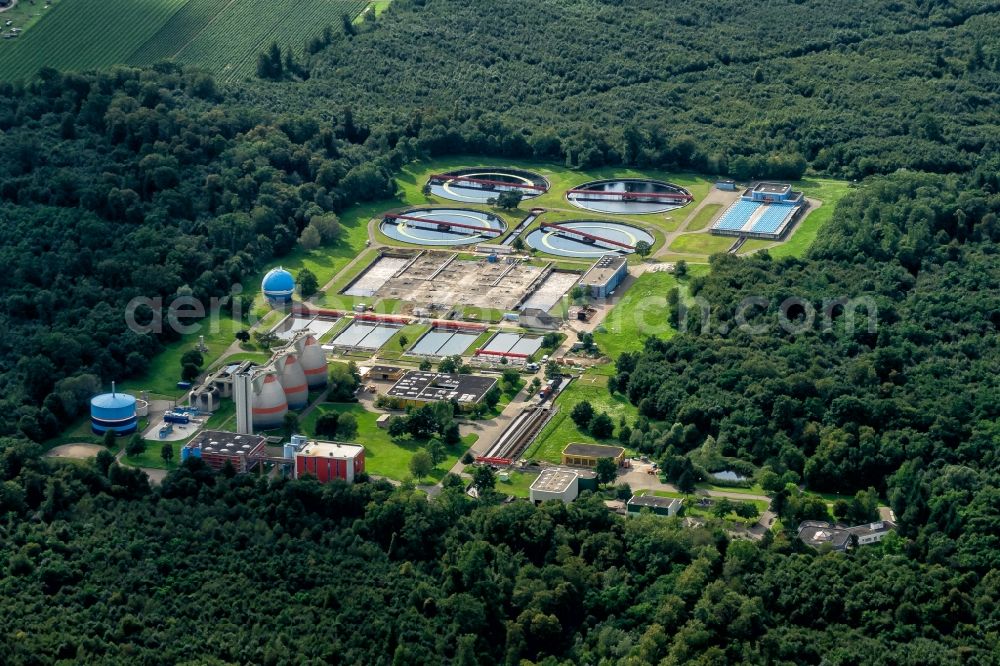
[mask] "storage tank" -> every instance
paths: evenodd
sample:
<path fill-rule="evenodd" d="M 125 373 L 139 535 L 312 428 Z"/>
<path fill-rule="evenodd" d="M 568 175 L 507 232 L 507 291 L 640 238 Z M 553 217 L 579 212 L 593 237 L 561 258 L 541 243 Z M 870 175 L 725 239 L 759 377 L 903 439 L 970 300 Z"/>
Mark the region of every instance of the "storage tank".
<path fill-rule="evenodd" d="M 309 388 L 313 389 L 325 387 L 328 382 L 328 364 L 325 352 L 319 344 L 314 336 L 310 335 L 305 338 L 303 348 L 299 359 L 307 381 Z"/>
<path fill-rule="evenodd" d="M 122 393 L 117 393 L 112 384 L 112 392 L 94 396 L 91 400 L 91 420 L 92 430 L 95 434 L 102 435 L 109 430 L 113 431 L 118 435 L 130 434 L 137 430 L 136 398 L 128 394 Z"/>
<path fill-rule="evenodd" d="M 149 408 L 148 400 L 144 399 L 138 399 L 136 402 L 136 410 L 137 416 L 144 417 L 148 416 Z"/>
<path fill-rule="evenodd" d="M 290 302 L 295 288 L 295 282 L 293 277 L 290 272 L 279 267 L 269 271 L 262 280 L 262 290 L 266 298 L 271 304 L 276 305 L 284 304 Z"/>
<path fill-rule="evenodd" d="M 272 373 L 265 376 L 259 386 L 259 390 L 254 390 L 251 409 L 253 426 L 256 429 L 269 429 L 281 426 L 285 415 L 288 411 L 288 406 L 284 391 L 277 375 Z"/>
<path fill-rule="evenodd" d="M 295 410 L 306 408 L 308 403 L 309 391 L 302 365 L 294 354 L 289 354 L 284 357 L 281 372 L 281 382 L 289 408 Z"/>

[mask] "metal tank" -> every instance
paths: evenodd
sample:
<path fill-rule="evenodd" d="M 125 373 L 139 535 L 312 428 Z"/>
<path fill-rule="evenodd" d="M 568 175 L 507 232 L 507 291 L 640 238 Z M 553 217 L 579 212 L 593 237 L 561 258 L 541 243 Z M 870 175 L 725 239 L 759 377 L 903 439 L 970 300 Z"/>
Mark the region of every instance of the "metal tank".
<path fill-rule="evenodd" d="M 305 338 L 299 359 L 307 381 L 309 388 L 313 389 L 325 387 L 328 382 L 328 362 L 324 351 L 314 336 L 310 335 Z"/>
<path fill-rule="evenodd" d="M 281 383 L 285 393 L 286 400 L 290 409 L 297 410 L 305 408 L 308 404 L 309 390 L 302 365 L 294 354 L 287 354 L 279 363 L 281 370 Z"/>
<path fill-rule="evenodd" d="M 92 430 L 95 434 L 102 435 L 109 430 L 113 431 L 118 435 L 130 434 L 136 431 L 137 427 L 136 398 L 128 394 L 116 392 L 112 383 L 112 392 L 95 396 L 91 400 L 91 424 Z"/>
<path fill-rule="evenodd" d="M 287 398 L 277 375 L 273 373 L 266 375 L 259 380 L 259 386 L 256 381 L 252 399 L 252 421 L 254 429 L 269 429 L 280 427 L 283 423 L 283 419 L 288 410 Z"/>

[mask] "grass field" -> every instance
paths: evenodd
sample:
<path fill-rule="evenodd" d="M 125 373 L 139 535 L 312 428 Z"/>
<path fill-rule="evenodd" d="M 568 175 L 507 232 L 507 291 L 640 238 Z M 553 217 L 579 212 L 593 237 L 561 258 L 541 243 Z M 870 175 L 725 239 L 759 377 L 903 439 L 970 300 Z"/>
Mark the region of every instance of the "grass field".
<path fill-rule="evenodd" d="M 716 236 L 706 233 L 686 233 L 677 237 L 671 244 L 669 249 L 676 252 L 697 254 L 706 256 L 717 253 L 724 252 L 735 242 L 736 238 L 724 236 Z"/>
<path fill-rule="evenodd" d="M 685 291 L 683 283 L 678 281 L 671 272 L 646 272 L 637 278 L 608 315 L 594 334 L 594 340 L 600 350 L 613 359 L 628 351 L 640 351 L 649 335 L 669 339 L 675 332 L 668 322 L 667 292 L 678 285 Z M 698 275 L 707 272 L 708 265 L 690 265 L 688 275 Z"/>
<path fill-rule="evenodd" d="M 503 481 L 497 478 L 495 489 L 500 493 L 520 498 L 529 498 L 530 494 L 530 486 L 538 476 L 537 474 L 514 471 L 509 471 L 509 481 Z"/>
<path fill-rule="evenodd" d="M 614 359 L 626 351 L 637 351 L 642 349 L 645 339 L 651 335 L 666 338 L 672 337 L 676 331 L 668 324 L 666 295 L 672 288 L 679 285 L 673 274 L 664 272 L 647 272 L 636 279 L 605 319 L 594 335 L 594 341 L 603 353 Z"/>
<path fill-rule="evenodd" d="M 721 204 L 705 204 L 688 224 L 686 228 L 687 231 L 699 231 L 707 227 L 709 223 L 718 213 L 722 206 Z"/>
<path fill-rule="evenodd" d="M 804 256 L 820 232 L 822 228 L 832 217 L 836 203 L 848 192 L 850 186 L 848 182 L 829 179 L 810 179 L 796 184 L 796 188 L 801 187 L 807 197 L 819 199 L 823 205 L 810 211 L 805 219 L 800 222 L 790 238 L 785 242 L 769 249 L 769 253 L 775 257 L 783 257 L 787 256 L 798 257 Z"/>
<path fill-rule="evenodd" d="M 368 473 L 401 481 L 410 477 L 409 462 L 415 452 L 423 448 L 423 443 L 414 441 L 408 438 L 393 441 L 386 431 L 377 427 L 376 422 L 379 414 L 367 411 L 362 405 L 355 403 L 322 403 L 301 422 L 302 429 L 309 435 L 315 435 L 315 424 L 320 415 L 331 412 L 354 414 L 358 423 L 358 433 L 354 440 L 365 447 L 365 466 Z M 447 449 L 448 457 L 436 466 L 428 478 L 418 480 L 419 483 L 435 483 L 441 480 L 462 455 L 476 440 L 477 436 L 473 434 L 463 438 L 462 442 Z"/>
<path fill-rule="evenodd" d="M 48 0 L 49 6 L 36 2 L 20 0 L 16 4 L 3 10 L 0 14 L 0 25 L 4 25 L 4 32 L 13 27 L 23 31 L 28 30 L 52 10 L 52 8 L 65 0 Z M 9 28 L 5 25 L 8 20 L 13 23 Z"/>
<path fill-rule="evenodd" d="M 630 404 L 621 394 L 610 395 L 607 389 L 607 376 L 587 372 L 579 379 L 573 381 L 555 400 L 561 409 L 545 427 L 523 457 L 557 463 L 561 462 L 561 454 L 566 445 L 572 442 L 590 443 L 597 442 L 591 435 L 580 431 L 570 417 L 570 412 L 577 403 L 585 400 L 590 402 L 596 413 L 607 412 L 614 422 L 617 433 L 619 417 L 624 416 L 631 425 L 637 414 L 637 408 Z M 619 445 L 618 439 L 613 438 L 601 441 L 610 445 Z"/>
<path fill-rule="evenodd" d="M 28 15 L 35 23 L 17 39 L 0 41 L 0 79 L 28 78 L 44 65 L 71 71 L 106 68 L 116 64 L 148 65 L 165 59 L 204 67 L 223 82 L 236 82 L 256 75 L 257 56 L 274 41 L 282 46 L 291 45 L 298 53 L 306 40 L 321 33 L 328 25 L 339 31 L 341 15 L 358 16 L 368 3 L 364 0 L 60 0 L 40 17 Z M 29 5 L 22 1 L 35 14 L 41 10 L 40 4 Z"/>

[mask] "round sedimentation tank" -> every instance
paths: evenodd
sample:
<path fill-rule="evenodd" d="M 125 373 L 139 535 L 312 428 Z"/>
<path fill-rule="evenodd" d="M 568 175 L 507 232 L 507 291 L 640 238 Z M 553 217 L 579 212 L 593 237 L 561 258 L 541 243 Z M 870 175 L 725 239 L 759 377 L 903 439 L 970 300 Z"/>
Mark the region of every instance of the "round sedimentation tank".
<path fill-rule="evenodd" d="M 282 304 L 291 302 L 295 287 L 295 282 L 293 277 L 290 272 L 279 267 L 271 270 L 266 274 L 262 281 L 262 290 L 266 299 L 273 304 Z"/>
<path fill-rule="evenodd" d="M 536 197 L 548 191 L 549 183 L 542 175 L 526 170 L 503 167 L 474 167 L 451 170 L 447 172 L 430 175 L 427 185 L 431 194 L 454 201 L 470 203 L 485 203 L 503 192 L 520 192 L 525 199 Z"/>
<path fill-rule="evenodd" d="M 667 212 L 683 206 L 692 200 L 692 196 L 685 188 L 660 180 L 630 178 L 598 180 L 585 183 L 567 192 L 567 200 L 574 205 L 583 209 L 606 214 L 646 214 Z"/>
<path fill-rule="evenodd" d="M 284 417 L 288 410 L 287 400 L 282 386 L 276 374 L 269 374 L 264 377 L 259 389 L 253 395 L 251 408 L 253 425 L 254 429 L 270 429 L 282 426 Z"/>
<path fill-rule="evenodd" d="M 593 259 L 612 253 L 626 254 L 633 253 L 638 242 L 644 242 L 652 246 L 655 239 L 650 233 L 636 226 L 601 220 L 572 220 L 543 226 L 531 232 L 525 239 L 527 245 L 542 252 L 558 256 Z"/>
<path fill-rule="evenodd" d="M 507 225 L 501 218 L 490 213 L 469 209 L 447 208 L 411 209 L 399 214 L 385 214 L 379 229 L 390 239 L 411 244 L 427 246 L 453 246 L 495 241 L 506 231 Z"/>
<path fill-rule="evenodd" d="M 289 409 L 298 410 L 308 406 L 308 387 L 303 368 L 296 356 L 289 353 L 284 359 L 284 365 L 281 371 L 281 382 Z"/>
<path fill-rule="evenodd" d="M 92 431 L 96 434 L 102 435 L 110 430 L 119 435 L 129 434 L 135 432 L 137 428 L 137 402 L 135 397 L 122 393 L 116 393 L 113 388 L 111 393 L 102 394 L 95 396 L 91 399 L 91 423 Z"/>
<path fill-rule="evenodd" d="M 321 388 L 326 386 L 328 382 L 328 365 L 325 352 L 319 344 L 314 336 L 310 335 L 305 338 L 303 349 L 299 359 L 306 378 L 307 383 L 310 389 Z"/>

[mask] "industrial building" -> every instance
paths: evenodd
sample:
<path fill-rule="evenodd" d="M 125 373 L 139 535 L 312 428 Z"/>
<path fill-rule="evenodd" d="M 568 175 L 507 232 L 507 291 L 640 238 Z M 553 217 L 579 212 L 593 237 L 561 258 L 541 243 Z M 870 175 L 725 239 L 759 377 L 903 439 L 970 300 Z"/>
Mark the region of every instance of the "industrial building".
<path fill-rule="evenodd" d="M 423 405 L 434 402 L 455 400 L 461 408 L 466 409 L 481 402 L 486 394 L 497 384 L 497 379 L 479 375 L 457 374 L 449 374 L 419 371 L 409 371 L 387 391 L 386 396 L 399 400 L 406 407 Z"/>
<path fill-rule="evenodd" d="M 745 189 L 738 200 L 734 203 L 715 221 L 710 230 L 712 234 L 769 240 L 781 240 L 806 208 L 806 202 L 802 192 L 793 191 L 788 183 L 758 182 Z"/>
<path fill-rule="evenodd" d="M 612 458 L 619 467 L 624 464 L 625 449 L 622 447 L 592 444 L 572 443 L 566 446 L 562 453 L 562 465 L 594 468 L 600 458 Z"/>
<path fill-rule="evenodd" d="M 310 390 L 323 388 L 328 382 L 328 364 L 325 353 L 312 333 L 305 328 L 295 332 L 282 347 L 276 349 L 270 361 L 264 365 L 258 365 L 250 361 L 227 365 L 210 374 L 201 385 L 192 389 L 188 396 L 189 405 L 207 413 L 217 411 L 223 398 L 231 398 L 236 402 L 237 431 L 243 434 L 280 427 L 287 411 L 302 409 L 308 404 Z"/>
<path fill-rule="evenodd" d="M 557 468 L 550 468 L 542 471 L 529 488 L 529 496 L 531 501 L 536 504 L 548 500 L 558 500 L 569 503 L 576 499 L 579 493 L 579 475 L 572 470 Z"/>
<path fill-rule="evenodd" d="M 260 436 L 222 431 L 206 430 L 197 435 L 181 449 L 181 461 L 183 462 L 190 458 L 200 458 L 210 467 L 216 470 L 222 469 L 228 461 L 237 472 L 246 473 L 254 469 L 266 457 L 264 437 Z"/>
<path fill-rule="evenodd" d="M 673 498 L 661 497 L 653 495 L 633 495 L 628 501 L 626 505 L 626 515 L 631 516 L 638 515 L 644 510 L 648 511 L 656 515 L 665 516 L 674 516 L 678 514 L 682 506 L 682 501 L 677 498 Z"/>
<path fill-rule="evenodd" d="M 368 367 L 363 367 L 359 368 L 359 375 L 363 381 L 397 381 L 405 375 L 406 370 L 402 367 L 383 365 L 376 365 Z"/>
<path fill-rule="evenodd" d="M 137 411 L 137 401 L 134 396 L 124 393 L 117 392 L 113 383 L 111 393 L 100 394 L 91 398 L 91 429 L 95 434 L 102 435 L 108 431 L 113 431 L 118 436 L 132 433 L 136 431 L 138 422 Z"/>
<path fill-rule="evenodd" d="M 606 298 L 619 286 L 628 274 L 626 257 L 618 254 L 606 254 L 595 263 L 580 280 L 579 284 L 592 298 Z"/>
<path fill-rule="evenodd" d="M 551 467 L 543 470 L 529 488 L 529 498 L 536 504 L 549 499 L 556 499 L 568 503 L 576 499 L 580 493 L 587 490 L 595 491 L 599 488 L 596 476 L 593 472 L 585 470 L 576 470 L 557 467 Z"/>
<path fill-rule="evenodd" d="M 363 446 L 330 441 L 306 441 L 294 454 L 294 474 L 296 479 L 308 476 L 314 477 L 322 484 L 338 479 L 351 483 L 365 471 L 365 451 Z"/>
<path fill-rule="evenodd" d="M 271 269 L 263 278 L 261 288 L 264 295 L 268 302 L 274 306 L 279 306 L 291 302 L 295 287 L 295 282 L 293 277 L 290 272 L 280 267 Z"/>

